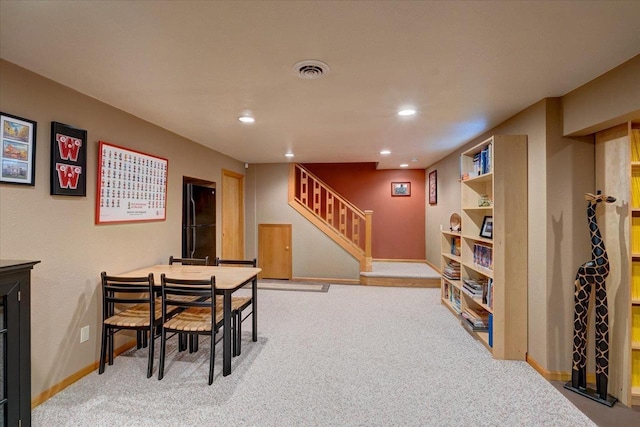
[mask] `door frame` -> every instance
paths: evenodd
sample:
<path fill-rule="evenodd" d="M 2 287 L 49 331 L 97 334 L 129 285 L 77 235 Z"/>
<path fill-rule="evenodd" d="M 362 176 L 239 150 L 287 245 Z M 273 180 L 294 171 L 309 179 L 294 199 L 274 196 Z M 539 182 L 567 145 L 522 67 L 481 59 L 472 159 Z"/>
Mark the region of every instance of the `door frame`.
<path fill-rule="evenodd" d="M 221 253 L 222 258 L 233 259 L 245 259 L 245 247 L 244 249 L 245 237 L 244 198 L 244 175 L 230 170 L 222 169 L 221 208 Z M 229 180 L 238 180 L 236 199 L 237 197 L 238 203 L 237 209 L 230 213 L 227 204 L 230 193 L 235 187 L 229 187 Z M 238 229 L 228 233 L 227 226 L 231 221 L 227 221 L 229 215 L 237 215 L 238 219 Z M 235 247 L 236 245 L 229 245 L 230 241 L 237 243 L 238 253 L 229 253 L 231 247 Z"/>

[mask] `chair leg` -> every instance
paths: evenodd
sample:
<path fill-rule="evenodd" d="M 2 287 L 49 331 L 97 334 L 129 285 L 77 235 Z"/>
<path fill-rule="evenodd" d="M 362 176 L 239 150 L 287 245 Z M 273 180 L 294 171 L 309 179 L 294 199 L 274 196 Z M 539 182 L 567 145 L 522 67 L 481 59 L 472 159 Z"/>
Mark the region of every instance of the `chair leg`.
<path fill-rule="evenodd" d="M 113 365 L 113 361 L 114 343 L 114 336 L 115 330 L 110 330 L 112 331 L 108 331 L 108 363 L 109 365 Z"/>
<path fill-rule="evenodd" d="M 163 327 L 163 329 L 160 335 L 161 335 L 161 341 L 160 354 L 159 361 L 158 380 L 161 380 L 163 378 L 164 368 L 165 357 L 166 347 L 166 332 Z"/>
<path fill-rule="evenodd" d="M 237 346 L 235 350 L 236 355 L 240 356 L 241 352 L 241 348 L 242 324 L 242 312 L 238 309 L 237 316 L 237 328 L 236 332 L 237 338 Z"/>
<path fill-rule="evenodd" d="M 181 333 L 179 334 L 178 343 L 178 351 L 181 352 L 186 350 L 187 348 L 187 335 L 183 333 Z"/>
<path fill-rule="evenodd" d="M 142 331 L 136 331 L 136 349 L 141 349 L 143 346 L 143 342 Z"/>
<path fill-rule="evenodd" d="M 194 334 L 190 334 L 192 335 L 189 335 L 189 352 L 192 353 L 197 352 L 198 350 L 198 335 Z"/>
<path fill-rule="evenodd" d="M 99 370 L 99 374 L 103 373 L 105 369 L 105 365 L 106 353 L 108 344 L 107 333 L 107 327 L 103 323 L 102 327 L 101 350 L 100 355 Z"/>
<path fill-rule="evenodd" d="M 214 368 L 215 360 L 215 331 L 212 331 L 211 336 L 210 357 L 210 362 L 209 377 L 208 384 L 211 385 L 213 381 Z"/>
<path fill-rule="evenodd" d="M 154 329 L 153 325 L 152 325 L 149 331 L 149 341 L 150 341 L 148 345 L 149 346 L 148 355 L 148 363 L 147 378 L 151 378 L 153 369 L 154 349 Z M 148 332 L 144 331 L 143 332 L 144 336 L 146 336 Z"/>
<path fill-rule="evenodd" d="M 235 312 L 232 312 L 232 357 L 236 357 L 237 355 L 237 343 L 238 337 L 237 330 L 238 332 L 237 317 L 237 311 L 233 311 Z"/>

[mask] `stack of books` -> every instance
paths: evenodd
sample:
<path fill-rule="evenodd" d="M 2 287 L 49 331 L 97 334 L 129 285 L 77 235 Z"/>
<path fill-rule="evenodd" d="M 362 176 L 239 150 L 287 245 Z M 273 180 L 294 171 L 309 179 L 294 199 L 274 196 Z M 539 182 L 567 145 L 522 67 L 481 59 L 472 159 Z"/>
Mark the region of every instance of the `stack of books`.
<path fill-rule="evenodd" d="M 493 295 L 494 291 L 493 286 L 493 279 L 489 277 L 487 284 L 485 288 L 486 292 L 484 293 L 482 298 L 482 302 L 492 309 L 493 309 Z"/>
<path fill-rule="evenodd" d="M 473 331 L 488 331 L 489 324 L 489 312 L 482 308 L 473 308 L 467 307 L 461 312 L 461 316 L 463 320 L 463 324 L 468 328 Z"/>
<path fill-rule="evenodd" d="M 493 269 L 492 247 L 487 245 L 478 244 L 474 244 L 473 258 L 474 264 L 484 268 Z"/>
<path fill-rule="evenodd" d="M 483 299 L 483 297 L 486 293 L 487 282 L 468 278 L 464 278 L 463 281 L 463 291 L 468 295 L 475 299 L 479 300 Z"/>
<path fill-rule="evenodd" d="M 452 280 L 460 280 L 460 265 L 458 262 L 454 261 L 449 261 L 445 267 L 444 268 L 442 274 L 445 278 Z"/>
<path fill-rule="evenodd" d="M 454 287 L 452 292 L 450 301 L 453 308 L 457 313 L 461 312 L 460 290 Z"/>

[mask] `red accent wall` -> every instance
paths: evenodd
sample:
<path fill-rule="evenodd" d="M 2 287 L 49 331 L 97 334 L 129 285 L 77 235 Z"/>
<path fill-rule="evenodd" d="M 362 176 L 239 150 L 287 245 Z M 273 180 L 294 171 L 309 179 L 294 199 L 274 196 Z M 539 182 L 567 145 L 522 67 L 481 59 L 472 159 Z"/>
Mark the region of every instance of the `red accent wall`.
<path fill-rule="evenodd" d="M 342 163 L 338 164 L 303 164 L 307 169 L 348 200 L 362 210 L 373 210 L 373 224 L 372 257 L 379 259 L 425 259 L 425 169 L 412 170 L 376 170 L 376 163 Z M 391 196 L 391 182 L 411 182 L 411 196 L 405 197 Z"/>

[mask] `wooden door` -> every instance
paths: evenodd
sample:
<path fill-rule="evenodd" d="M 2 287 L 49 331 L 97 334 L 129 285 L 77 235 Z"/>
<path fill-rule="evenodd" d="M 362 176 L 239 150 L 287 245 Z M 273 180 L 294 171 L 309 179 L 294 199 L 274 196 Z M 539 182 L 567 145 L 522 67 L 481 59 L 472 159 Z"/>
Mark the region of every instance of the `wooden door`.
<path fill-rule="evenodd" d="M 279 279 L 292 279 L 292 252 L 291 248 L 292 234 L 292 228 L 291 224 L 259 224 L 258 232 L 259 248 L 258 264 L 262 271 L 260 277 L 264 278 Z"/>
<path fill-rule="evenodd" d="M 229 259 L 245 259 L 244 248 L 244 175 L 222 169 L 222 258 Z"/>

